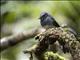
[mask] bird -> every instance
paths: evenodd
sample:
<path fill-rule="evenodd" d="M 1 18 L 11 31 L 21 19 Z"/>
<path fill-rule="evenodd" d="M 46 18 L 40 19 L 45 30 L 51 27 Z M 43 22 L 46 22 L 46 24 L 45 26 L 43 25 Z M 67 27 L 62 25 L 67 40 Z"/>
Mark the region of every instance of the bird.
<path fill-rule="evenodd" d="M 56 27 L 60 27 L 60 26 L 52 16 L 46 12 L 42 12 L 40 15 L 40 19 L 39 17 L 41 26 L 47 29 L 48 28 Z"/>

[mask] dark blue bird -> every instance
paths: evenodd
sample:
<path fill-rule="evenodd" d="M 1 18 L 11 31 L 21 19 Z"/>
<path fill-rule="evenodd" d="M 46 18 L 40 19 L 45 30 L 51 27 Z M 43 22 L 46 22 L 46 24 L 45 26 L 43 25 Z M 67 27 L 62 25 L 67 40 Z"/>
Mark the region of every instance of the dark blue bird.
<path fill-rule="evenodd" d="M 40 22 L 42 26 L 43 27 L 47 28 L 56 27 L 60 27 L 58 23 L 56 21 L 52 16 L 45 12 L 43 12 L 42 14 L 41 12 L 40 18 Z"/>

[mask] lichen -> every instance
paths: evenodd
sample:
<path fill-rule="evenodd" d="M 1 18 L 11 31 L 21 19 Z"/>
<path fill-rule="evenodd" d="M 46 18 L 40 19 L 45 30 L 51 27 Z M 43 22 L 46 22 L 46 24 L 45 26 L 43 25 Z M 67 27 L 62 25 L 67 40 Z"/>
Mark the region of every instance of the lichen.
<path fill-rule="evenodd" d="M 48 51 L 44 53 L 44 59 L 47 60 L 65 60 L 65 58 L 56 53 L 53 53 L 52 51 Z"/>

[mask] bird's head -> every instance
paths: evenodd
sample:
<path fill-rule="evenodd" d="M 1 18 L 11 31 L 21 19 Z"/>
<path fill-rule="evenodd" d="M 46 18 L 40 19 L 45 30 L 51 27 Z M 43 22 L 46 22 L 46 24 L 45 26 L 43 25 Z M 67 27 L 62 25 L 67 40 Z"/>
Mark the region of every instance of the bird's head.
<path fill-rule="evenodd" d="M 43 12 L 40 14 L 40 18 L 38 19 L 44 20 L 49 14 L 47 12 Z"/>

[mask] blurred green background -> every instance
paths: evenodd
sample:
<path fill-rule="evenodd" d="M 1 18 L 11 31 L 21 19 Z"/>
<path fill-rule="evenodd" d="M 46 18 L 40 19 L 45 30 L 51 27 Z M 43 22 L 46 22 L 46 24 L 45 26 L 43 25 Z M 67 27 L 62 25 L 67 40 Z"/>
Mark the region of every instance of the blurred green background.
<path fill-rule="evenodd" d="M 1 12 L 0 21 L 1 26 L 0 27 L 1 28 L 0 35 L 1 35 L 0 38 L 2 38 L 6 36 L 10 36 L 10 35 L 25 31 L 27 31 L 38 27 L 42 27 L 40 25 L 40 20 L 38 19 L 40 15 L 41 12 L 47 12 L 53 16 L 60 25 L 64 24 L 68 24 L 71 27 L 76 31 L 78 32 L 76 33 L 80 33 L 80 1 L 1 1 L 0 4 L 1 2 L 0 8 Z M 33 40 L 35 39 L 33 38 L 29 39 L 28 41 L 24 41 L 20 43 L 15 46 L 8 49 L 2 52 L 1 53 L 1 60 L 28 60 L 29 55 L 27 53 L 27 56 L 24 54 L 23 53 L 24 50 L 30 47 L 36 43 L 38 41 Z"/>

